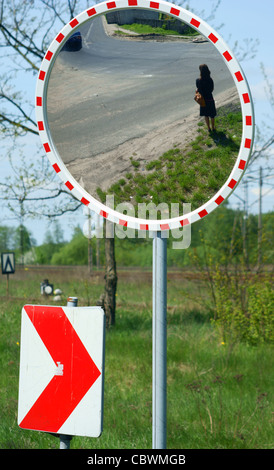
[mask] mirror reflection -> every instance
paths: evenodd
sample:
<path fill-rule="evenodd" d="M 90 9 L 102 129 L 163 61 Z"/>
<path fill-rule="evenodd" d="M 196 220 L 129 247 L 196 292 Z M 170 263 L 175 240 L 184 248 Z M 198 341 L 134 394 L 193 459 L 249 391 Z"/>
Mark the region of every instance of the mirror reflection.
<path fill-rule="evenodd" d="M 191 203 L 191 210 L 198 208 L 214 195 L 226 181 L 234 165 L 240 147 L 242 120 L 240 104 L 236 87 L 223 59 L 212 44 L 194 30 L 180 21 L 158 12 L 131 9 L 112 12 L 92 19 L 83 25 L 69 39 L 59 54 L 52 69 L 47 89 L 47 115 L 51 136 L 61 158 L 71 174 L 88 193 L 105 204 L 107 195 L 115 194 L 115 205 L 121 202 L 142 203 L 179 203 L 181 216 L 184 202 Z M 196 90 L 205 95 L 206 107 L 201 107 L 194 99 Z M 210 70 L 210 79 L 205 79 L 205 70 Z"/>

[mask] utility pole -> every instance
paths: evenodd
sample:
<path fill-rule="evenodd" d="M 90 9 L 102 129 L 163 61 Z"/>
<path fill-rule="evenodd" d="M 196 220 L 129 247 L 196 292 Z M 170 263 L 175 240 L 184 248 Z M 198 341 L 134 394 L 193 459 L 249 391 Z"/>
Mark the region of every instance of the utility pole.
<path fill-rule="evenodd" d="M 243 225 L 243 248 L 245 263 L 247 268 L 247 270 L 249 265 L 248 246 L 248 181 L 246 178 L 245 185 L 245 191 L 244 206 Z"/>
<path fill-rule="evenodd" d="M 262 192 L 263 180 L 263 176 L 262 167 L 260 167 L 259 182 L 259 205 L 258 224 L 258 268 L 259 270 L 262 263 Z"/>
<path fill-rule="evenodd" d="M 24 201 L 24 198 L 20 198 L 19 200 L 20 204 L 20 228 L 19 226 L 20 234 L 20 242 L 21 260 L 21 265 L 24 266 L 24 209 L 23 205 Z"/>
<path fill-rule="evenodd" d="M 96 236 L 96 262 L 97 270 L 99 270 L 100 266 L 100 216 L 98 213 L 97 218 Z"/>
<path fill-rule="evenodd" d="M 88 270 L 90 275 L 92 272 L 92 247 L 91 232 L 92 228 L 91 225 L 92 223 L 91 212 L 89 208 L 87 208 L 88 212 Z"/>

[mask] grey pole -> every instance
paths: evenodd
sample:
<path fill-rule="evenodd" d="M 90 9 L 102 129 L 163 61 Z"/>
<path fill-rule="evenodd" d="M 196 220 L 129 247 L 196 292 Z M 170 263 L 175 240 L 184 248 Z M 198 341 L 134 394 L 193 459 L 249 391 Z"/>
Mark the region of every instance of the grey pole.
<path fill-rule="evenodd" d="M 60 434 L 59 436 L 60 442 L 60 449 L 70 449 L 70 442 L 72 438 L 72 436 L 70 435 L 64 435 Z M 74 297 L 69 297 L 67 300 L 67 307 L 77 307 L 78 302 L 78 298 Z"/>
<path fill-rule="evenodd" d="M 167 300 L 167 239 L 162 236 L 161 232 L 154 233 L 153 244 L 153 346 L 153 368 L 152 387 L 153 391 L 152 402 L 152 437 L 153 449 L 166 449 L 166 393 L 167 361 L 167 331 L 166 322 Z"/>
<path fill-rule="evenodd" d="M 78 302 L 78 298 L 76 297 L 68 297 L 67 300 L 67 307 L 77 307 Z"/>
<path fill-rule="evenodd" d="M 66 435 L 61 435 L 60 433 L 60 449 L 70 449 L 70 442 L 72 438 L 72 436 Z"/>

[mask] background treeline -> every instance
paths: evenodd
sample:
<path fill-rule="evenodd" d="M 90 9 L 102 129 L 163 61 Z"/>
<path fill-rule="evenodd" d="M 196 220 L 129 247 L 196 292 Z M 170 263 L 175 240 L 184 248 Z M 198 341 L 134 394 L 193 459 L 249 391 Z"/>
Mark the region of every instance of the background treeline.
<path fill-rule="evenodd" d="M 273 246 L 274 222 L 274 212 L 262 214 L 262 228 L 261 237 L 258 236 L 258 215 L 249 214 L 248 219 L 242 210 L 234 210 L 224 205 L 209 216 L 197 223 L 191 226 L 191 246 L 186 249 L 174 249 L 173 243 L 178 243 L 182 238 L 175 239 L 170 236 L 168 240 L 168 265 L 176 267 L 192 266 L 194 258 L 198 258 L 200 264 L 208 265 L 208 256 L 216 264 L 238 263 L 244 256 L 246 264 L 257 265 L 259 258 L 263 264 L 272 264 L 274 260 Z M 0 251 L 12 250 L 16 252 L 17 263 L 49 265 L 82 265 L 105 266 L 104 241 L 94 237 L 90 240 L 84 236 L 81 227 L 75 227 L 71 240 L 65 242 L 63 233 L 59 224 L 55 222 L 45 234 L 43 244 L 38 246 L 27 229 L 23 225 L 16 228 L 0 226 Z M 127 238 L 122 239 L 116 236 L 115 243 L 115 250 L 117 266 L 151 267 L 152 259 L 151 238 L 139 239 L 136 231 L 135 238 Z"/>

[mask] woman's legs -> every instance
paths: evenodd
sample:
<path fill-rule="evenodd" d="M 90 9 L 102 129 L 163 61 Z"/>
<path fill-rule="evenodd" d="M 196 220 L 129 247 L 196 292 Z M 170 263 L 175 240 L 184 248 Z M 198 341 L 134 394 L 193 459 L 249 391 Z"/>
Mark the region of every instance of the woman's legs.
<path fill-rule="evenodd" d="M 205 121 L 209 131 L 211 130 L 209 122 L 209 117 L 207 116 L 205 116 Z"/>
<path fill-rule="evenodd" d="M 205 120 L 207 127 L 209 131 L 213 131 L 217 130 L 215 128 L 215 118 L 210 118 L 211 124 L 211 128 L 210 125 L 209 120 L 209 116 L 205 116 Z"/>
<path fill-rule="evenodd" d="M 215 118 L 210 118 L 210 119 L 209 121 L 209 117 L 207 116 L 205 116 L 205 120 L 207 127 L 209 131 L 211 130 L 215 130 Z M 210 121 L 211 119 L 211 128 L 210 125 Z"/>

